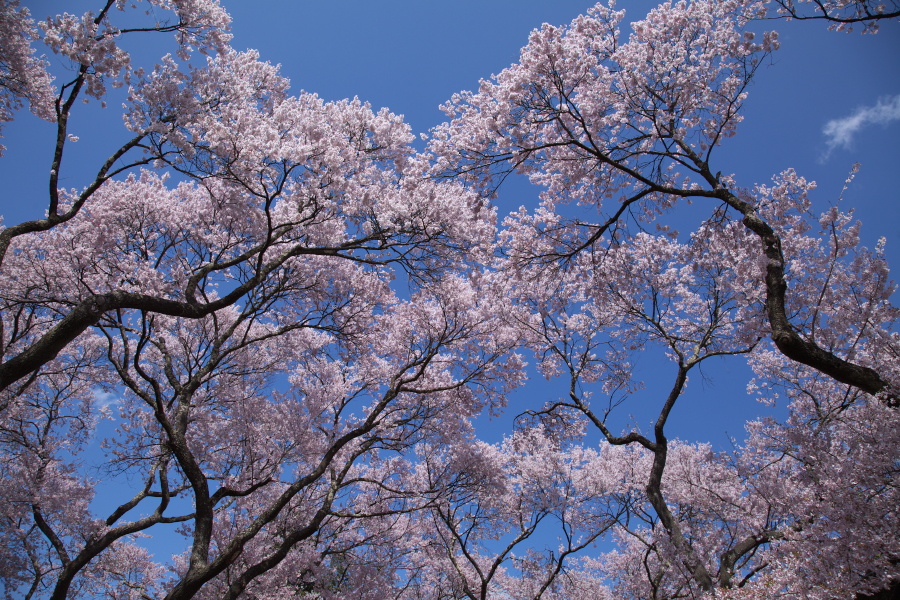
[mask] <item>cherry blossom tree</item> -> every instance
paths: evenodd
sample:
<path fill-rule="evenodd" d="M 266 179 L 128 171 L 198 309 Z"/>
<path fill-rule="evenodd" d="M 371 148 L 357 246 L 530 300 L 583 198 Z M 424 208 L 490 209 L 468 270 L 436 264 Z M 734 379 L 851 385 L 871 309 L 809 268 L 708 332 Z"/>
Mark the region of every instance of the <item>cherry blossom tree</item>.
<path fill-rule="evenodd" d="M 544 189 L 540 208 L 510 214 L 501 233 L 503 255 L 497 266 L 516 282 L 514 293 L 542 371 L 569 380 L 567 397 L 524 416 L 545 422 L 575 414 L 587 419 L 610 445 L 628 447 L 644 503 L 617 531 L 622 549 L 602 561 L 584 560 L 589 575 L 617 581 L 616 597 L 655 598 L 696 597 L 712 594 L 740 597 L 836 597 L 874 592 L 898 583 L 897 556 L 896 529 L 892 509 L 875 501 L 864 518 L 842 512 L 868 498 L 894 497 L 897 473 L 894 459 L 872 461 L 877 476 L 847 476 L 860 455 L 891 456 L 891 436 L 862 436 L 857 418 L 875 409 L 879 426 L 896 421 L 898 373 L 897 311 L 888 300 L 894 288 L 881 254 L 859 247 L 859 226 L 837 208 L 813 220 L 808 195 L 815 186 L 788 169 L 772 185 L 746 189 L 714 166 L 714 149 L 736 134 L 747 91 L 763 58 L 778 48 L 777 35 L 765 32 L 759 44 L 746 25 L 765 14 L 765 4 L 754 2 L 662 3 L 632 27 L 634 33 L 624 42 L 618 29 L 624 13 L 599 4 L 566 27 L 545 26 L 533 32 L 518 63 L 443 106 L 451 121 L 433 130 L 429 148 L 435 156 L 434 175 L 462 181 L 489 199 L 508 174 L 522 173 Z M 788 425 L 756 424 L 747 446 L 730 459 L 670 441 L 665 427 L 693 368 L 712 357 L 746 354 L 757 371 L 760 389 L 786 389 L 793 415 Z M 618 434 L 609 427 L 609 417 L 635 390 L 628 356 L 660 345 L 675 364 L 671 392 L 663 400 L 651 436 L 636 429 Z M 664 221 L 683 202 L 707 202 L 712 213 L 685 242 Z M 572 216 L 571 203 L 597 209 L 592 221 Z M 835 487 L 848 496 L 845 502 L 823 490 Z M 863 537 L 867 542 L 859 560 L 851 558 Z M 820 562 L 808 578 L 805 560 Z"/>
<path fill-rule="evenodd" d="M 403 538 L 402 515 L 430 499 L 431 492 L 403 484 L 404 452 L 425 439 L 436 441 L 468 431 L 473 414 L 502 406 L 507 388 L 518 384 L 517 328 L 503 326 L 506 300 L 480 272 L 494 245 L 494 216 L 458 185 L 426 180 L 427 164 L 408 146 L 413 137 L 401 118 L 354 100 L 327 104 L 312 94 L 287 95 L 288 81 L 253 52 L 238 53 L 227 47 L 228 17 L 215 2 L 156 4 L 175 11 L 177 21 L 123 30 L 113 24 L 114 9 L 127 7 L 109 1 L 97 15 L 57 17 L 43 25 L 43 42 L 76 64 L 76 79 L 62 86 L 55 102 L 58 131 L 47 217 L 2 230 L 3 326 L 2 491 L 5 592 L 55 598 L 89 595 L 191 597 L 321 593 L 366 589 L 371 598 L 391 584 L 392 540 Z M 111 87 L 128 84 L 126 123 L 135 135 L 102 165 L 95 179 L 82 191 L 57 189 L 71 106 L 82 94 L 100 101 Z M 107 440 L 108 471 L 143 483 L 105 515 L 93 514 L 97 480 L 86 473 L 80 460 L 99 419 L 109 418 L 92 402 L 98 390 L 122 394 L 115 436 Z M 182 61 L 194 45 L 211 54 L 203 67 L 184 67 L 169 55 L 150 73 L 132 68 L 118 37 L 152 31 L 175 32 Z M 170 565 L 157 562 L 137 541 L 163 526 L 180 524 L 188 549 Z M 399 292 L 391 282 L 399 275 L 406 285 Z"/>

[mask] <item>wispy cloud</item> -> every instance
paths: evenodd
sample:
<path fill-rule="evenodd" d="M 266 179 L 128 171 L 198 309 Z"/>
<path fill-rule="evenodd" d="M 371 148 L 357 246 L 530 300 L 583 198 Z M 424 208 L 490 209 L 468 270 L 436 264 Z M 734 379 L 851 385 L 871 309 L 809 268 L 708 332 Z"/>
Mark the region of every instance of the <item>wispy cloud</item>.
<path fill-rule="evenodd" d="M 105 392 L 97 388 L 93 389 L 94 403 L 97 408 L 106 409 L 111 407 L 117 405 L 120 399 L 119 395 L 114 393 Z"/>
<path fill-rule="evenodd" d="M 823 132 L 827 138 L 827 150 L 823 159 L 827 159 L 833 150 L 838 147 L 849 149 L 852 145 L 854 135 L 863 128 L 872 124 L 886 125 L 891 122 L 900 119 L 900 94 L 892 98 L 880 98 L 875 106 L 859 108 L 850 115 L 844 118 L 828 121 L 823 128 Z"/>
<path fill-rule="evenodd" d="M 93 388 L 93 404 L 99 418 L 99 422 L 91 434 L 91 443 L 96 443 L 103 439 L 106 434 L 101 432 L 102 422 L 106 420 L 116 422 L 118 412 L 116 408 L 121 403 L 121 395 L 114 393 L 106 392 L 98 388 Z"/>

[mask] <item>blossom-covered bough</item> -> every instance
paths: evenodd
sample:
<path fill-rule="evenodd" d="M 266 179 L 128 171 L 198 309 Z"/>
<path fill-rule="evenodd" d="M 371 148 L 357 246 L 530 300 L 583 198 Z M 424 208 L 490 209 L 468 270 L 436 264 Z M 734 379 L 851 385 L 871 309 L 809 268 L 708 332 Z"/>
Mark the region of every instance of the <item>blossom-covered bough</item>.
<path fill-rule="evenodd" d="M 92 183 L 71 198 L 61 198 L 58 185 L 64 149 L 69 138 L 68 125 L 71 111 L 77 100 L 89 97 L 99 100 L 104 97 L 108 85 L 119 87 L 131 80 L 130 56 L 116 44 L 122 34 L 162 31 L 175 32 L 181 55 L 186 56 L 195 46 L 202 52 L 222 51 L 227 47 L 230 18 L 216 2 L 152 2 L 160 8 L 174 10 L 174 22 L 157 23 L 145 28 L 119 30 L 110 21 L 110 11 L 126 9 L 126 3 L 109 0 L 97 14 L 89 13 L 80 18 L 67 13 L 36 27 L 26 10 L 17 8 L 18 2 L 4 2 L 3 12 L 4 44 L 3 98 L 7 108 L 28 101 L 32 112 L 57 123 L 56 143 L 49 175 L 47 214 L 45 218 L 5 227 L 0 234 L 0 266 L 4 261 L 11 243 L 17 237 L 50 229 L 75 217 L 90 197 L 109 179 L 152 160 L 149 156 L 134 152 L 149 135 L 150 131 L 137 131 L 132 139 L 114 151 L 99 169 Z M 158 303 L 163 299 L 119 291 L 82 299 L 52 328 L 44 328 L 39 334 L 31 328 L 31 319 L 19 314 L 14 331 L 3 338 L 3 359 L 0 365 L 0 389 L 4 390 L 50 360 L 96 320 L 104 310 Z M 54 91 L 45 61 L 35 58 L 30 41 L 41 38 L 55 52 L 71 62 L 76 77 Z M 156 114 L 157 126 L 174 120 L 174 114 Z M 207 314 L 202 308 L 182 306 L 181 312 Z M 177 310 L 177 306 L 169 306 L 169 311 Z"/>
<path fill-rule="evenodd" d="M 852 32 L 854 25 L 861 25 L 864 33 L 877 33 L 879 21 L 900 18 L 900 4 L 895 0 L 885 1 L 877 0 L 774 0 L 773 4 L 774 12 L 778 17 L 793 20 L 823 20 L 829 22 L 829 30 Z"/>
<path fill-rule="evenodd" d="M 584 597 L 603 588 L 595 582 L 573 581 L 568 577 L 570 560 L 598 542 L 626 511 L 628 491 L 621 489 L 616 463 L 592 449 L 563 443 L 551 432 L 539 427 L 516 432 L 498 445 L 466 441 L 441 447 L 429 446 L 422 450 L 420 465 L 430 488 L 446 490 L 427 510 L 417 512 L 415 522 L 420 535 L 418 549 L 408 558 L 416 573 L 408 583 L 415 593 L 405 597 L 489 599 L 498 595 L 516 598 L 530 598 L 561 593 Z M 559 535 L 559 544 L 539 551 L 535 542 L 547 530 Z"/>
<path fill-rule="evenodd" d="M 32 112 L 38 116 L 49 120 L 53 118 L 52 111 L 53 98 L 55 94 L 52 85 L 52 79 L 47 72 L 45 61 L 34 56 L 35 52 L 30 43 L 37 38 L 37 33 L 26 9 L 19 8 L 18 2 L 5 2 L 0 9 L 0 89 L 0 123 L 11 121 L 14 117 L 14 112 L 27 103 Z M 6 147 L 0 146 L 0 154 Z"/>

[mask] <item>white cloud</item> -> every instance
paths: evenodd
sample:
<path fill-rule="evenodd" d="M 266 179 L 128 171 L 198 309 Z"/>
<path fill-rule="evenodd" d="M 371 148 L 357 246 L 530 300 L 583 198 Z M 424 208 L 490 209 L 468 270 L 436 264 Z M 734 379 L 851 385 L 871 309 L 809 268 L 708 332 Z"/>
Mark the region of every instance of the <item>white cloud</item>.
<path fill-rule="evenodd" d="M 885 98 L 879 99 L 876 105 L 871 107 L 860 107 L 850 115 L 841 119 L 829 120 L 823 128 L 823 133 L 828 137 L 825 158 L 837 147 L 847 149 L 851 147 L 854 135 L 865 126 L 872 124 L 886 125 L 895 120 L 900 120 L 900 94 L 892 98 Z"/>
<path fill-rule="evenodd" d="M 95 406 L 102 409 L 117 405 L 120 399 L 119 395 L 114 393 L 105 392 L 95 387 L 93 391 Z"/>

